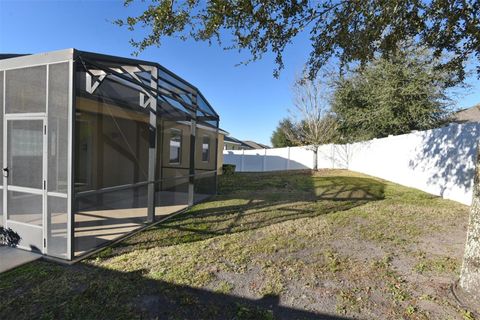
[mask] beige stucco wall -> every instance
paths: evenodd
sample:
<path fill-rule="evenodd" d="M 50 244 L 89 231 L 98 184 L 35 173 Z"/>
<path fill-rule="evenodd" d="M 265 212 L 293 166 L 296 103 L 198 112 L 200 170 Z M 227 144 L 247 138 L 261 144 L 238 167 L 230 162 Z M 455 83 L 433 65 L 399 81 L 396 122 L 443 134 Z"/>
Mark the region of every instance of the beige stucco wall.
<path fill-rule="evenodd" d="M 215 170 L 215 156 L 216 138 L 217 134 L 213 131 L 200 128 L 197 128 L 195 139 L 195 170 Z M 202 161 L 202 146 L 204 137 L 209 137 L 209 154 L 208 161 Z"/>
<path fill-rule="evenodd" d="M 158 166 L 161 170 L 162 178 L 165 179 L 182 176 L 188 176 L 189 172 L 190 154 L 190 126 L 186 124 L 170 121 L 163 121 L 159 126 L 163 129 L 159 131 L 159 143 L 163 147 L 158 150 L 163 153 L 158 157 L 159 161 Z M 215 150 L 217 133 L 214 131 L 197 127 L 195 138 L 195 169 L 201 172 L 215 170 Z M 180 163 L 169 163 L 170 140 L 172 128 L 178 129 L 182 131 L 182 138 Z M 223 162 L 223 135 L 218 133 L 217 164 L 218 173 L 221 173 L 221 169 Z M 209 161 L 202 161 L 202 143 L 205 136 L 210 137 L 209 157 Z M 173 180 L 172 183 L 164 183 L 168 185 L 174 184 Z"/>
<path fill-rule="evenodd" d="M 185 124 L 178 123 L 174 121 L 160 121 L 158 133 L 158 149 L 159 155 L 157 155 L 158 162 L 157 165 L 157 175 L 159 180 L 160 176 L 164 181 L 162 183 L 162 189 L 168 189 L 180 183 L 184 183 L 189 181 L 184 179 L 172 179 L 176 177 L 188 177 L 189 173 L 190 153 L 190 126 Z M 170 147 L 171 129 L 176 129 L 181 130 L 182 133 L 180 163 L 170 163 Z"/>

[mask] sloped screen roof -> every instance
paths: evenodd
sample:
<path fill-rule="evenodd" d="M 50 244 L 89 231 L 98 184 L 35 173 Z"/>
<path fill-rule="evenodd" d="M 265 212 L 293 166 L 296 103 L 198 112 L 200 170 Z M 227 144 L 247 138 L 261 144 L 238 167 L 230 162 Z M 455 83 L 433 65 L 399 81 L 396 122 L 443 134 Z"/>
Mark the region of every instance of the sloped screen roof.
<path fill-rule="evenodd" d="M 110 56 L 87 52 L 77 51 L 77 60 L 85 70 L 85 76 L 91 79 L 92 87 L 79 90 L 85 94 L 93 94 L 106 99 L 118 100 L 133 107 L 146 107 L 150 98 L 157 99 L 157 111 L 160 116 L 181 120 L 196 119 L 198 123 L 203 123 L 214 127 L 218 127 L 219 116 L 198 89 L 159 64 L 153 62 Z M 81 83 L 88 83 L 88 81 L 81 81 Z"/>

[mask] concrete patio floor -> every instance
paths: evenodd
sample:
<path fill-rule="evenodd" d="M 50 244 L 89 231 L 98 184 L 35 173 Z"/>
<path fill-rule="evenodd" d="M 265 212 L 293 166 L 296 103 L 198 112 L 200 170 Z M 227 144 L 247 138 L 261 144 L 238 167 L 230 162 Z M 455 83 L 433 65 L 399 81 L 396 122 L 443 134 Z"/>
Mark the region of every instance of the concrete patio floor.
<path fill-rule="evenodd" d="M 15 248 L 3 246 L 0 246 L 0 273 L 10 270 L 19 266 L 35 260 L 40 259 L 42 255 L 35 253 Z"/>

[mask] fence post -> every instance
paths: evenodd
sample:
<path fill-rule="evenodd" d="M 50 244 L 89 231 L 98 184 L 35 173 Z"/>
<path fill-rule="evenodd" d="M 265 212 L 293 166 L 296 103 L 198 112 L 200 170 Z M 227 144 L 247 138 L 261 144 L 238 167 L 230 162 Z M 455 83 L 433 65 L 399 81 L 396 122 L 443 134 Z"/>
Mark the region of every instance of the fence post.
<path fill-rule="evenodd" d="M 266 170 L 266 162 L 267 150 L 268 149 L 264 148 L 264 153 L 263 157 L 262 170 L 264 173 Z"/>
<path fill-rule="evenodd" d="M 287 159 L 286 166 L 286 170 L 289 170 L 290 168 L 290 148 L 288 145 L 287 150 Z"/>
<path fill-rule="evenodd" d="M 241 160 L 241 164 L 240 171 L 243 172 L 244 170 L 244 153 L 245 149 L 242 149 Z"/>
<path fill-rule="evenodd" d="M 335 144 L 331 144 L 331 151 L 332 165 L 332 169 L 335 169 Z"/>

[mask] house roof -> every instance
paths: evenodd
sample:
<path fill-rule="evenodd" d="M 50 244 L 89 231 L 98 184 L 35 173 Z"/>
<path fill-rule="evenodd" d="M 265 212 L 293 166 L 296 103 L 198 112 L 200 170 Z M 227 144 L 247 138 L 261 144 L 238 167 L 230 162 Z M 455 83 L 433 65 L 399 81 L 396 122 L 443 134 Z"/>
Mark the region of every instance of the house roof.
<path fill-rule="evenodd" d="M 480 103 L 469 108 L 463 109 L 454 113 L 452 117 L 453 122 L 461 123 L 468 122 L 480 122 Z"/>
<path fill-rule="evenodd" d="M 225 130 L 221 128 L 218 128 L 218 132 L 223 135 L 226 136 L 230 135 L 228 134 L 230 133 Z"/>
<path fill-rule="evenodd" d="M 239 145 L 245 148 L 251 149 L 253 148 L 249 145 L 245 143 L 245 142 L 230 136 L 225 136 L 223 141 L 229 143 Z"/>
<path fill-rule="evenodd" d="M 252 141 L 246 140 L 248 141 L 243 141 L 244 143 L 254 149 L 269 149 L 270 147 L 266 145 Z"/>
<path fill-rule="evenodd" d="M 243 142 L 235 138 L 229 136 L 225 136 L 224 138 L 224 142 L 229 142 L 229 143 L 241 145 L 242 143 Z"/>
<path fill-rule="evenodd" d="M 4 54 L 0 54 L 0 60 L 7 59 L 28 55 L 30 54 L 10 54 L 6 53 Z"/>

